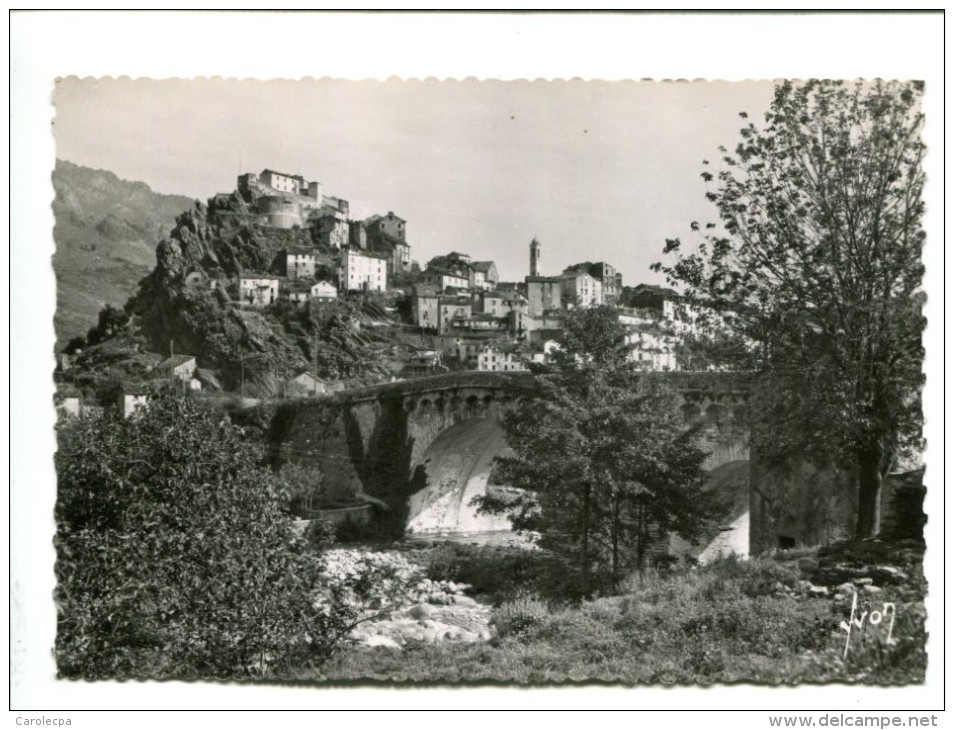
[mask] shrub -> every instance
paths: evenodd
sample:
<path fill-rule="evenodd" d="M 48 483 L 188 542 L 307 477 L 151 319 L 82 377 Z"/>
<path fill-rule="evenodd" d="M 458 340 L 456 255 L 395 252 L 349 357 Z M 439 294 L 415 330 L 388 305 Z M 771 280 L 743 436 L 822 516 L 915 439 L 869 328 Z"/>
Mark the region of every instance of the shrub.
<path fill-rule="evenodd" d="M 313 549 L 319 551 L 323 551 L 335 543 L 336 537 L 336 527 L 332 521 L 325 519 L 314 519 L 309 522 L 304 532 L 304 538 Z"/>
<path fill-rule="evenodd" d="M 348 631 L 359 623 L 374 618 L 387 616 L 393 611 L 407 604 L 408 600 L 424 577 L 421 568 L 400 554 L 392 552 L 371 552 L 343 549 L 327 550 L 320 558 L 318 564 L 323 580 L 322 586 L 315 594 L 315 604 L 331 621 L 335 612 L 345 610 L 349 615 Z"/>
<path fill-rule="evenodd" d="M 328 656 L 354 617 L 346 606 L 330 614 L 316 609 L 313 595 L 322 588 L 322 573 L 303 539 L 295 537 L 272 474 L 257 464 L 254 451 L 230 421 L 172 393 L 159 393 L 138 416 L 75 420 L 61 426 L 56 465 L 58 470 L 56 596 L 58 611 L 56 655 L 60 676 L 95 679 L 131 677 L 234 677 L 272 673 L 283 666 L 320 661 Z"/>
<path fill-rule="evenodd" d="M 755 597 L 774 594 L 778 583 L 794 588 L 801 576 L 796 565 L 781 563 L 768 559 L 759 559 L 741 560 L 733 555 L 717 560 L 707 566 L 706 576 L 713 586 L 712 590 L 732 586 L 746 596 Z"/>
<path fill-rule="evenodd" d="M 491 618 L 491 622 L 500 638 L 512 637 L 519 638 L 524 635 L 531 629 L 540 625 L 549 613 L 547 604 L 535 595 L 523 594 L 505 603 L 494 610 Z"/>

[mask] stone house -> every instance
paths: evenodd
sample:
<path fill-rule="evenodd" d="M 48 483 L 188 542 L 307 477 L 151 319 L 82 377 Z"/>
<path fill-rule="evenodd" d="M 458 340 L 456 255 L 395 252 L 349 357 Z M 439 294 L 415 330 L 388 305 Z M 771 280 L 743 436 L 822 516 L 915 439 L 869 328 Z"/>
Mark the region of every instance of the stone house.
<path fill-rule="evenodd" d="M 406 240 L 406 221 L 393 213 L 393 211 L 389 211 L 386 216 L 378 215 L 373 215 L 364 221 L 365 227 L 369 233 L 373 230 L 383 232 L 390 236 L 402 241 Z"/>
<path fill-rule="evenodd" d="M 191 381 L 195 376 L 197 368 L 197 362 L 195 357 L 187 354 L 178 354 L 165 359 L 156 365 L 152 371 L 158 378 L 176 378 L 185 382 Z"/>
<path fill-rule="evenodd" d="M 495 288 L 499 278 L 494 261 L 475 261 L 470 266 L 470 286 L 475 289 L 482 290 L 491 290 Z"/>
<path fill-rule="evenodd" d="M 445 358 L 454 358 L 465 367 L 476 369 L 478 365 L 478 358 L 480 351 L 488 342 L 500 336 L 494 332 L 462 332 L 458 333 L 440 335 L 437 339 L 442 353 Z"/>
<path fill-rule="evenodd" d="M 427 330 L 438 331 L 440 326 L 439 307 L 439 292 L 436 288 L 418 284 L 413 287 L 412 294 L 412 310 L 414 322 L 417 326 Z"/>
<path fill-rule="evenodd" d="M 443 292 L 446 288 L 460 289 L 469 289 L 469 281 L 467 277 L 449 272 L 424 270 L 421 275 L 420 279 L 421 283 L 435 288 Z"/>
<path fill-rule="evenodd" d="M 527 361 L 531 356 L 530 351 L 510 343 L 489 342 L 480 349 L 477 360 L 477 369 L 484 371 L 522 371 L 527 370 Z"/>
<path fill-rule="evenodd" d="M 604 303 L 602 282 L 586 272 L 570 270 L 562 275 L 562 308 L 567 309 L 575 307 L 589 308 L 599 306 Z"/>
<path fill-rule="evenodd" d="M 337 205 L 324 205 L 312 218 L 315 236 L 317 237 L 318 243 L 327 248 L 338 249 L 349 246 L 351 225 L 349 219 L 349 203 L 345 200 L 337 200 Z"/>
<path fill-rule="evenodd" d="M 124 387 L 119 396 L 119 404 L 120 410 L 124 418 L 129 418 L 133 416 L 148 404 L 149 398 L 148 394 L 141 389 L 132 387 Z"/>
<path fill-rule="evenodd" d="M 302 278 L 310 278 L 314 277 L 317 261 L 316 252 L 307 248 L 297 247 L 289 247 L 280 251 L 278 256 L 280 271 L 286 277 L 291 279 Z"/>
<path fill-rule="evenodd" d="M 279 295 L 279 277 L 264 275 L 255 275 L 240 277 L 240 302 L 255 307 L 263 307 L 276 301 Z"/>
<path fill-rule="evenodd" d="M 444 295 L 439 297 L 438 305 L 439 311 L 438 331 L 442 334 L 455 327 L 467 327 L 466 323 L 473 318 L 473 309 L 472 300 L 467 295 Z"/>
<path fill-rule="evenodd" d="M 558 310 L 563 308 L 563 280 L 559 277 L 553 277 L 527 276 L 526 281 L 528 308 L 528 315 L 538 317 L 551 310 Z"/>
<path fill-rule="evenodd" d="M 301 397 L 323 395 L 327 392 L 326 382 L 308 371 L 302 371 L 297 375 L 285 381 L 285 395 L 288 397 Z"/>
<path fill-rule="evenodd" d="M 338 292 L 336 287 L 333 283 L 325 281 L 318 281 L 310 287 L 310 296 L 311 300 L 321 302 L 332 301 L 337 299 Z"/>
<path fill-rule="evenodd" d="M 294 175 L 266 169 L 258 177 L 258 181 L 263 185 L 278 191 L 288 193 L 308 198 L 317 202 L 321 202 L 321 184 L 317 182 L 308 182 L 300 175 Z"/>
<path fill-rule="evenodd" d="M 342 250 L 339 271 L 340 289 L 347 291 L 386 291 L 388 285 L 387 260 L 378 255 L 362 252 L 349 247 Z"/>

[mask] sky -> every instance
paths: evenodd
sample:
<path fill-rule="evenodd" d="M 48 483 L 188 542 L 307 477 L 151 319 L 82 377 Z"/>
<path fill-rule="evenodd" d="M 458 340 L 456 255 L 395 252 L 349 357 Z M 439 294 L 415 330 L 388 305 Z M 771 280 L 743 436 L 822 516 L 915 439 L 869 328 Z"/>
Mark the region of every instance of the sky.
<path fill-rule="evenodd" d="M 603 260 L 617 267 L 627 285 L 663 280 L 649 270 L 667 238 L 688 233 L 690 222 L 714 219 L 700 175 L 702 159 L 718 160 L 718 145 L 735 146 L 742 123 L 740 110 L 760 119 L 771 101 L 772 82 L 498 81 L 200 80 L 102 79 L 60 79 L 54 92 L 56 157 L 147 183 L 156 191 L 202 198 L 234 189 L 237 173 L 275 169 L 322 182 L 324 192 L 350 201 L 353 218 L 392 211 L 406 220 L 413 258 L 422 262 L 452 250 L 495 261 L 502 280 L 521 280 L 528 273 L 529 241 L 536 236 L 542 245 L 542 274 L 553 275 L 575 262 Z"/>

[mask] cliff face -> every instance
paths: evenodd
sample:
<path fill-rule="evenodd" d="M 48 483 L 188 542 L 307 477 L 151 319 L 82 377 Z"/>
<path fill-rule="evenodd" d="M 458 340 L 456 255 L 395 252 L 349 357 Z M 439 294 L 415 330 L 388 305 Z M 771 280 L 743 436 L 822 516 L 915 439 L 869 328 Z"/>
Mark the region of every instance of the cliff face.
<path fill-rule="evenodd" d="M 74 379 L 90 381 L 104 377 L 102 362 L 97 353 L 105 347 L 136 353 L 150 352 L 165 356 L 171 351 L 197 356 L 199 367 L 213 372 L 225 389 L 253 396 L 280 395 L 283 380 L 306 368 L 327 379 L 373 382 L 388 378 L 397 369 L 389 360 L 396 332 L 381 302 L 361 297 L 318 306 L 294 304 L 282 298 L 259 310 L 239 305 L 238 277 L 275 273 L 277 253 L 286 247 L 308 247 L 330 262 L 333 253 L 316 245 L 310 228 L 279 229 L 263 225 L 254 210 L 254 203 L 235 193 L 215 196 L 206 205 L 197 201 L 175 216 L 169 235 L 155 247 L 155 267 L 139 282 L 138 291 L 125 303 L 123 312 L 111 311 L 106 324 L 93 331 L 74 367 Z M 111 356 L 112 369 L 123 369 L 115 357 Z M 94 372 L 84 366 L 95 363 Z"/>
<path fill-rule="evenodd" d="M 57 306 L 54 322 L 59 349 L 71 338 L 85 333 L 96 321 L 98 312 L 106 304 L 120 305 L 136 290 L 137 282 L 152 269 L 157 244 L 173 225 L 177 214 L 192 204 L 188 197 L 155 193 L 145 183 L 122 180 L 111 172 L 91 169 L 58 159 L 52 175 L 55 197 L 52 205 L 55 221 L 53 266 L 57 281 Z"/>

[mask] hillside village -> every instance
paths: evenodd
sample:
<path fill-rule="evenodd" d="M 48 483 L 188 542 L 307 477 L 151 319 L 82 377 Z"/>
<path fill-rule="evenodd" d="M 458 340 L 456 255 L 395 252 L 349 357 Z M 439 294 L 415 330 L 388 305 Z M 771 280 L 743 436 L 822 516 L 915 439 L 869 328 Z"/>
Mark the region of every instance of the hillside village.
<path fill-rule="evenodd" d="M 616 266 L 607 262 L 581 262 L 546 275 L 544 245 L 535 238 L 528 245 L 528 273 L 521 282 L 501 281 L 495 262 L 456 251 L 433 257 L 422 266 L 413 258 L 408 221 L 391 211 L 361 219 L 352 218 L 349 201 L 326 194 L 321 183 L 269 169 L 238 176 L 236 190 L 218 194 L 180 215 L 166 247 L 157 251 L 158 266 L 124 310 L 143 313 L 141 319 L 155 316 L 156 300 L 176 291 L 174 306 L 166 303 L 152 340 L 168 345 L 167 351 L 152 355 L 155 346 L 135 344 L 140 377 L 124 380 L 121 396 L 122 409 L 129 414 L 145 401 L 148 381 L 175 378 L 191 390 L 246 391 L 246 381 L 254 370 L 253 357 L 240 353 L 239 384 L 224 382 L 220 370 L 231 349 L 219 345 L 220 355 L 187 351 L 230 336 L 225 333 L 210 333 L 193 323 L 194 337 L 177 337 L 169 320 L 213 296 L 216 308 L 238 318 L 244 339 L 257 327 L 256 312 L 265 317 L 281 314 L 284 329 L 298 336 L 298 354 L 285 352 L 272 369 L 281 377 L 257 396 L 287 397 L 320 395 L 363 384 L 332 368 L 320 373 L 321 346 L 329 337 L 315 330 L 311 340 L 293 324 L 297 313 L 316 321 L 334 320 L 341 331 L 329 339 L 364 339 L 370 348 L 352 357 L 389 358 L 393 366 L 372 376 L 377 382 L 457 370 L 518 371 L 543 362 L 558 344 L 563 313 L 575 307 L 613 306 L 629 330 L 634 359 L 646 370 L 678 370 L 677 337 L 687 329 L 685 310 L 674 291 L 651 285 L 625 286 Z M 59 358 L 61 375 L 83 360 L 84 346 L 94 341 L 92 329 L 88 341 L 77 337 Z M 62 401 L 70 412 L 80 412 L 84 398 L 64 384 L 76 378 L 60 377 Z"/>

